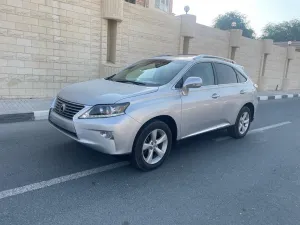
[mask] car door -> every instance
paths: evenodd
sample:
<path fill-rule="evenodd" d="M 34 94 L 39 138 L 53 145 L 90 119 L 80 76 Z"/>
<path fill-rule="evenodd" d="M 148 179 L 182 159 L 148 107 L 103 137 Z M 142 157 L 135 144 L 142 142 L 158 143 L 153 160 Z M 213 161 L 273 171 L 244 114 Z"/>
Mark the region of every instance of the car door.
<path fill-rule="evenodd" d="M 202 87 L 198 88 L 193 88 L 189 89 L 188 95 L 182 95 L 182 112 L 181 133 L 183 138 L 207 131 L 213 127 L 220 124 L 220 107 L 218 103 L 218 86 L 216 85 L 216 81 L 212 64 L 209 62 L 201 62 L 191 67 L 183 77 L 182 84 L 189 77 L 199 77 L 202 79 L 203 83 Z"/>
<path fill-rule="evenodd" d="M 238 79 L 237 74 L 234 68 L 227 64 L 219 63 L 214 62 L 214 66 L 216 73 L 217 80 L 219 88 L 219 95 L 220 93 L 219 101 L 222 113 L 221 115 L 222 123 L 227 123 L 234 124 L 238 114 L 240 110 L 245 103 L 245 95 L 244 97 L 245 92 L 243 83 L 239 83 Z"/>

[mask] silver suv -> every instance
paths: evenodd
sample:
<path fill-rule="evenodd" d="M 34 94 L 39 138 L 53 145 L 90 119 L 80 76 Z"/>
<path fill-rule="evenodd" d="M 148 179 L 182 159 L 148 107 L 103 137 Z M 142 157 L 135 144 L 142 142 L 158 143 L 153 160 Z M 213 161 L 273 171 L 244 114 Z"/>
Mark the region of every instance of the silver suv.
<path fill-rule="evenodd" d="M 61 90 L 51 107 L 49 114 L 49 122 L 63 133 L 77 141 L 99 151 L 112 155 L 131 154 L 132 164 L 143 170 L 151 170 L 161 165 L 168 156 L 175 141 L 214 130 L 226 127 L 230 135 L 235 138 L 241 138 L 246 135 L 253 120 L 258 102 L 256 89 L 253 83 L 243 70 L 243 67 L 228 59 L 205 55 L 197 56 L 161 56 L 140 61 L 109 77 L 71 85 Z"/>

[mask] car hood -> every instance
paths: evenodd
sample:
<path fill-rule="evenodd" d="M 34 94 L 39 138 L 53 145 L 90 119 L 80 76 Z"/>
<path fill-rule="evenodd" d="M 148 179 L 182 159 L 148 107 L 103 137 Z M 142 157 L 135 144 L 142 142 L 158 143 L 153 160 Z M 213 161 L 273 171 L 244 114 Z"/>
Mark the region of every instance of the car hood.
<path fill-rule="evenodd" d="M 107 80 L 103 79 L 98 79 L 96 80 L 92 80 L 86 82 L 78 83 L 68 86 L 61 90 L 58 96 L 63 99 L 69 101 L 86 105 L 107 104 L 112 104 L 125 98 L 151 93 L 157 91 L 159 87 L 148 87 L 131 84 L 121 83 Z"/>

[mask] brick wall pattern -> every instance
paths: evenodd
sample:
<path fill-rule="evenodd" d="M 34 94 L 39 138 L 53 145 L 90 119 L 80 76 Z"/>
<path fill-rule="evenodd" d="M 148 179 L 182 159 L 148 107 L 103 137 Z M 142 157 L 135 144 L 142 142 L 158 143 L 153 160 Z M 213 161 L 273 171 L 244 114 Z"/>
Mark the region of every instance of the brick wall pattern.
<path fill-rule="evenodd" d="M 73 83 L 99 78 L 118 72 L 125 66 L 138 60 L 145 58 L 163 54 L 178 54 L 182 52 L 183 39 L 180 35 L 181 18 L 158 10 L 143 7 L 144 4 L 148 5 L 150 1 L 138 0 L 136 4 L 124 3 L 124 16 L 123 21 L 118 22 L 118 27 L 116 53 L 117 59 L 115 64 L 106 63 L 107 45 L 107 19 L 102 18 L 101 6 L 104 0 L 0 0 L 0 98 L 28 98 L 53 97 L 64 87 Z M 219 55 L 225 57 L 229 56 L 230 49 L 229 45 L 230 33 L 202 25 L 197 24 L 195 28 L 195 37 L 190 40 L 190 53 Z M 246 70 L 254 81 L 258 81 L 260 72 L 262 41 L 241 38 L 241 46 L 236 53 L 236 60 L 239 64 L 244 65 Z M 268 57 L 265 74 L 266 82 L 263 88 L 267 90 L 275 90 L 276 87 L 281 88 L 286 58 L 286 48 L 273 45 L 273 52 Z M 300 89 L 300 53 L 296 52 L 296 58 L 291 60 L 288 76 L 291 80 L 289 89 Z"/>

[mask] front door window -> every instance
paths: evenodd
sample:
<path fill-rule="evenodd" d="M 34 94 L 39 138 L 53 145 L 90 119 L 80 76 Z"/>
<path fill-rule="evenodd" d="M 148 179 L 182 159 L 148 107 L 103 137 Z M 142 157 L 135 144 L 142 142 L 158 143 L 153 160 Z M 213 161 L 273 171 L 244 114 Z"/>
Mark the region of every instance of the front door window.
<path fill-rule="evenodd" d="M 202 79 L 203 85 L 201 86 L 204 86 L 215 85 L 215 81 L 213 69 L 211 63 L 200 63 L 195 65 L 184 75 L 183 79 L 183 83 L 188 77 L 199 77 Z"/>

